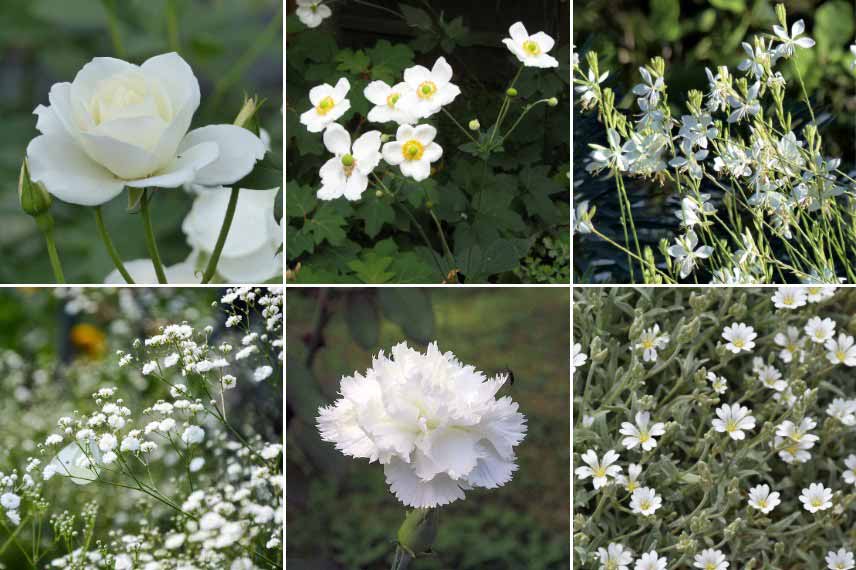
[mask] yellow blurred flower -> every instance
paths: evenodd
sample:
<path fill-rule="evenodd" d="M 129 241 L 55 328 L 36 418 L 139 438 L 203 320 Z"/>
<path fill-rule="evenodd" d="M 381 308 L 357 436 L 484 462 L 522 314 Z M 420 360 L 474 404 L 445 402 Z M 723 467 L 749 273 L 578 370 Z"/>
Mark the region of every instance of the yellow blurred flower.
<path fill-rule="evenodd" d="M 98 327 L 88 323 L 81 323 L 73 326 L 70 332 L 70 340 L 73 346 L 81 353 L 91 358 L 96 359 L 101 358 L 106 350 L 105 335 Z"/>

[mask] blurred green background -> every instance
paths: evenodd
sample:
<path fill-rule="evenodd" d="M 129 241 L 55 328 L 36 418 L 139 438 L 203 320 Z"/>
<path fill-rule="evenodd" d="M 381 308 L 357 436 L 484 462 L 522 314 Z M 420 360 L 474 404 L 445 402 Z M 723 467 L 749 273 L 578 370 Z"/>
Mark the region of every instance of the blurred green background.
<path fill-rule="evenodd" d="M 587 70 L 585 52 L 597 51 L 601 70 L 610 72 L 604 85 L 616 91 L 616 107 L 638 113 L 631 88 L 641 80 L 637 69 L 657 55 L 665 60 L 669 100 L 675 117 L 686 113 L 686 94 L 691 88 L 709 92 L 705 67 L 728 66 L 735 78 L 744 76 L 736 67 L 746 56 L 740 44 L 758 33 L 772 33 L 772 26 L 777 22 L 774 10 L 776 0 L 578 0 L 574 2 L 574 40 L 583 70 Z M 851 0 L 781 0 L 787 9 L 789 24 L 804 18 L 807 35 L 818 43 L 811 49 L 798 49 L 797 60 L 823 136 L 825 156 L 842 158 L 841 170 L 853 174 L 856 167 L 856 77 L 850 69 L 851 56 L 847 47 L 856 40 L 856 4 Z M 574 203 L 588 200 L 598 207 L 596 218 L 601 231 L 612 237 L 622 236 L 619 207 L 613 183 L 604 176 L 594 177 L 585 171 L 590 143 L 605 144 L 607 134 L 593 113 L 579 113 L 579 106 L 574 106 Z M 678 231 L 678 219 L 672 214 L 681 202 L 671 187 L 636 179 L 626 181 L 640 242 L 656 248 L 660 239 Z M 584 281 L 630 282 L 625 257 L 601 239 L 589 236 L 578 236 L 574 255 L 575 275 L 584 275 Z M 776 66 L 790 83 L 784 106 L 794 116 L 794 130 L 799 136 L 810 118 L 796 81 L 792 60 Z M 720 193 L 713 185 L 703 185 L 701 191 L 713 193 L 715 204 Z"/>
<path fill-rule="evenodd" d="M 0 143 L 0 254 L 6 263 L 0 264 L 0 282 L 25 283 L 53 282 L 43 239 L 32 219 L 20 210 L 17 194 L 18 175 L 28 142 L 38 134 L 33 109 L 39 104 L 47 104 L 51 84 L 71 81 L 82 66 L 96 56 L 120 57 L 138 65 L 153 55 L 177 50 L 190 64 L 201 84 L 202 99 L 191 128 L 213 123 L 231 123 L 239 111 L 245 94 L 268 99 L 259 116 L 261 126 L 270 133 L 274 152 L 281 152 L 282 130 L 282 3 L 278 0 L 3 0 L 0 4 L 0 114 L 4 131 Z M 85 208 L 54 201 L 57 245 L 68 282 L 100 283 L 114 267 L 97 235 L 93 215 Z M 191 197 L 180 189 L 161 191 L 153 204 L 153 221 L 162 257 L 167 265 L 183 260 L 190 253 L 180 226 L 191 205 Z M 140 219 L 125 212 L 127 201 L 124 193 L 103 207 L 106 223 L 121 256 L 128 260 L 147 256 Z"/>
<path fill-rule="evenodd" d="M 373 354 L 403 340 L 422 349 L 428 341 L 437 340 L 441 350 L 453 352 L 460 360 L 492 376 L 508 366 L 516 379 L 508 392 L 528 419 L 528 435 L 518 449 L 519 469 L 510 483 L 496 490 L 467 492 L 467 497 L 440 510 L 440 532 L 434 547 L 438 558 L 417 559 L 412 570 L 471 569 L 569 569 L 568 421 L 569 415 L 569 291 L 561 288 L 449 289 L 382 288 L 369 290 L 327 289 L 290 289 L 287 298 L 287 372 L 286 395 L 287 443 L 287 562 L 289 569 L 387 569 L 395 546 L 394 537 L 406 510 L 387 489 L 381 465 L 346 458 L 319 437 L 315 424 L 318 406 L 336 399 L 340 377 L 369 368 Z"/>

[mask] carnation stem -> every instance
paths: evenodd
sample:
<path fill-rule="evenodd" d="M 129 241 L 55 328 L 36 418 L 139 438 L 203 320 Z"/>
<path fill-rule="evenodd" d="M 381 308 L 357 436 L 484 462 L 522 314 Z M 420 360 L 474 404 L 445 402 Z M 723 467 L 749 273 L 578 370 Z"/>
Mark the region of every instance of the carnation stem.
<path fill-rule="evenodd" d="M 240 189 L 236 187 L 231 189 L 230 197 L 225 215 L 218 237 L 215 247 L 210 257 L 201 281 L 204 284 L 209 283 L 215 274 L 221 254 L 235 215 Z"/>
<path fill-rule="evenodd" d="M 398 543 L 392 565 L 390 570 L 406 570 L 414 559 L 421 554 L 430 552 L 437 533 L 439 511 L 435 508 L 419 508 L 408 512 L 397 534 Z"/>
<path fill-rule="evenodd" d="M 116 268 L 128 284 L 134 284 L 134 280 L 126 269 L 112 241 L 104 223 L 100 206 L 95 206 L 93 209 L 99 234 Z"/>
<path fill-rule="evenodd" d="M 56 283 L 64 284 L 65 280 L 61 264 L 56 247 L 53 230 L 54 226 L 53 217 L 48 213 L 44 213 L 35 217 L 36 222 L 44 237 L 50 262 Z"/>
<path fill-rule="evenodd" d="M 151 259 L 159 284 L 166 284 L 167 281 L 160 256 L 152 227 L 149 209 L 149 205 L 152 193 L 148 190 L 142 195 L 140 212 L 143 220 L 146 242 Z"/>

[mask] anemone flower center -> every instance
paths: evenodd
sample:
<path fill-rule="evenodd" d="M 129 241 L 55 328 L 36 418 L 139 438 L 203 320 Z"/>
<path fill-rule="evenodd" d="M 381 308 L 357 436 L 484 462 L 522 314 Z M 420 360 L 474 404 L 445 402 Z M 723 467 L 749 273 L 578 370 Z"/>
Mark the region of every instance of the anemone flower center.
<path fill-rule="evenodd" d="M 325 115 L 335 107 L 335 102 L 331 96 L 327 96 L 319 102 L 316 108 L 317 112 L 321 115 Z"/>
<path fill-rule="evenodd" d="M 412 161 L 417 161 L 421 159 L 424 153 L 424 148 L 423 144 L 416 140 L 409 140 L 402 145 L 402 154 L 405 160 Z"/>
<path fill-rule="evenodd" d="M 417 93 L 420 99 L 429 99 L 437 92 L 437 87 L 435 83 L 431 81 L 425 81 L 418 86 Z"/>
<path fill-rule="evenodd" d="M 386 98 L 387 106 L 390 108 L 395 108 L 395 106 L 397 102 L 400 98 L 400 94 L 398 93 L 392 93 Z"/>
<path fill-rule="evenodd" d="M 541 49 L 538 43 L 532 40 L 528 40 L 523 43 L 523 47 L 524 51 L 528 53 L 529 55 L 536 56 L 541 54 Z"/>

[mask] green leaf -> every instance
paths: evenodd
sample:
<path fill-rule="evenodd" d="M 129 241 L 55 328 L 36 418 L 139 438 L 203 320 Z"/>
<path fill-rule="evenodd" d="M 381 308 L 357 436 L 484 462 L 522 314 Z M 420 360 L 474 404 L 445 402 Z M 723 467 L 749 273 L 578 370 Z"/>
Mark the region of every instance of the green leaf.
<path fill-rule="evenodd" d="M 336 59 L 338 63 L 337 70 L 346 72 L 358 75 L 368 70 L 371 63 L 369 56 L 361 50 L 355 51 L 349 49 L 339 50 Z"/>
<path fill-rule="evenodd" d="M 291 181 L 286 184 L 286 217 L 291 218 L 305 218 L 314 210 L 317 204 L 317 199 L 314 190 L 307 186 L 301 186 L 297 181 Z"/>
<path fill-rule="evenodd" d="M 363 292 L 349 292 L 347 300 L 345 318 L 352 337 L 362 347 L 367 350 L 374 350 L 378 342 L 380 328 L 377 303 L 374 296 Z"/>
<path fill-rule="evenodd" d="M 308 230 L 316 244 L 320 244 L 324 241 L 328 241 L 332 245 L 336 245 L 340 243 L 345 239 L 346 233 L 344 228 L 347 224 L 345 217 L 338 212 L 335 206 L 328 202 L 322 205 L 308 221 L 304 227 Z"/>
<path fill-rule="evenodd" d="M 406 22 L 412 27 L 423 30 L 431 30 L 433 26 L 433 20 L 428 12 L 420 8 L 406 4 L 400 3 L 399 8 L 404 16 Z"/>
<path fill-rule="evenodd" d="M 286 231 L 286 253 L 288 260 L 293 260 L 305 253 L 310 253 L 314 250 L 315 242 L 311 235 L 304 229 L 298 229 L 288 224 Z"/>
<path fill-rule="evenodd" d="M 558 223 L 563 210 L 555 204 L 550 197 L 564 190 L 563 186 L 548 176 L 551 167 L 544 165 L 526 168 L 521 171 L 519 177 L 521 186 L 526 193 L 523 201 L 529 214 L 538 216 L 548 223 Z"/>
<path fill-rule="evenodd" d="M 664 41 L 674 41 L 681 37 L 680 16 L 680 4 L 679 0 L 651 0 L 651 14 L 649 21 L 652 27 L 660 38 Z"/>
<path fill-rule="evenodd" d="M 854 19 L 852 2 L 832 0 L 819 7 L 815 14 L 815 27 L 811 36 L 816 40 L 818 50 L 821 54 L 826 55 L 847 44 L 854 34 Z"/>
<path fill-rule="evenodd" d="M 395 214 L 393 209 L 387 200 L 372 195 L 366 197 L 361 205 L 357 208 L 357 217 L 365 221 L 365 232 L 370 238 L 374 238 L 380 231 L 385 223 L 393 223 L 395 219 Z"/>
<path fill-rule="evenodd" d="M 385 317 L 399 325 L 407 336 L 422 344 L 426 344 L 434 338 L 434 314 L 430 297 L 425 290 L 416 288 L 380 288 L 378 295 L 379 301 Z"/>
<path fill-rule="evenodd" d="M 348 265 L 350 269 L 354 271 L 358 279 L 364 283 L 373 284 L 381 284 L 390 282 L 395 274 L 388 270 L 393 261 L 392 257 L 380 255 L 372 250 L 362 255 L 361 259 L 352 261 Z"/>
<path fill-rule="evenodd" d="M 371 72 L 372 78 L 394 84 L 400 81 L 400 77 L 404 69 L 413 65 L 414 52 L 409 46 L 402 44 L 393 45 L 388 40 L 381 40 L 376 43 L 374 47 L 367 50 L 367 53 L 370 58 L 372 63 Z"/>
<path fill-rule="evenodd" d="M 488 277 L 495 274 L 513 270 L 518 267 L 520 260 L 530 249 L 532 241 L 529 237 L 521 239 L 499 239 L 485 247 L 476 243 L 455 255 L 461 273 L 467 277 L 467 283 L 486 281 Z"/>
<path fill-rule="evenodd" d="M 716 8 L 733 12 L 739 14 L 745 12 L 747 8 L 744 0 L 710 0 L 711 5 Z"/>
<path fill-rule="evenodd" d="M 405 252 L 394 256 L 391 268 L 396 274 L 395 282 L 399 284 L 421 284 L 438 283 L 442 282 L 441 274 L 433 262 L 414 252 Z"/>

